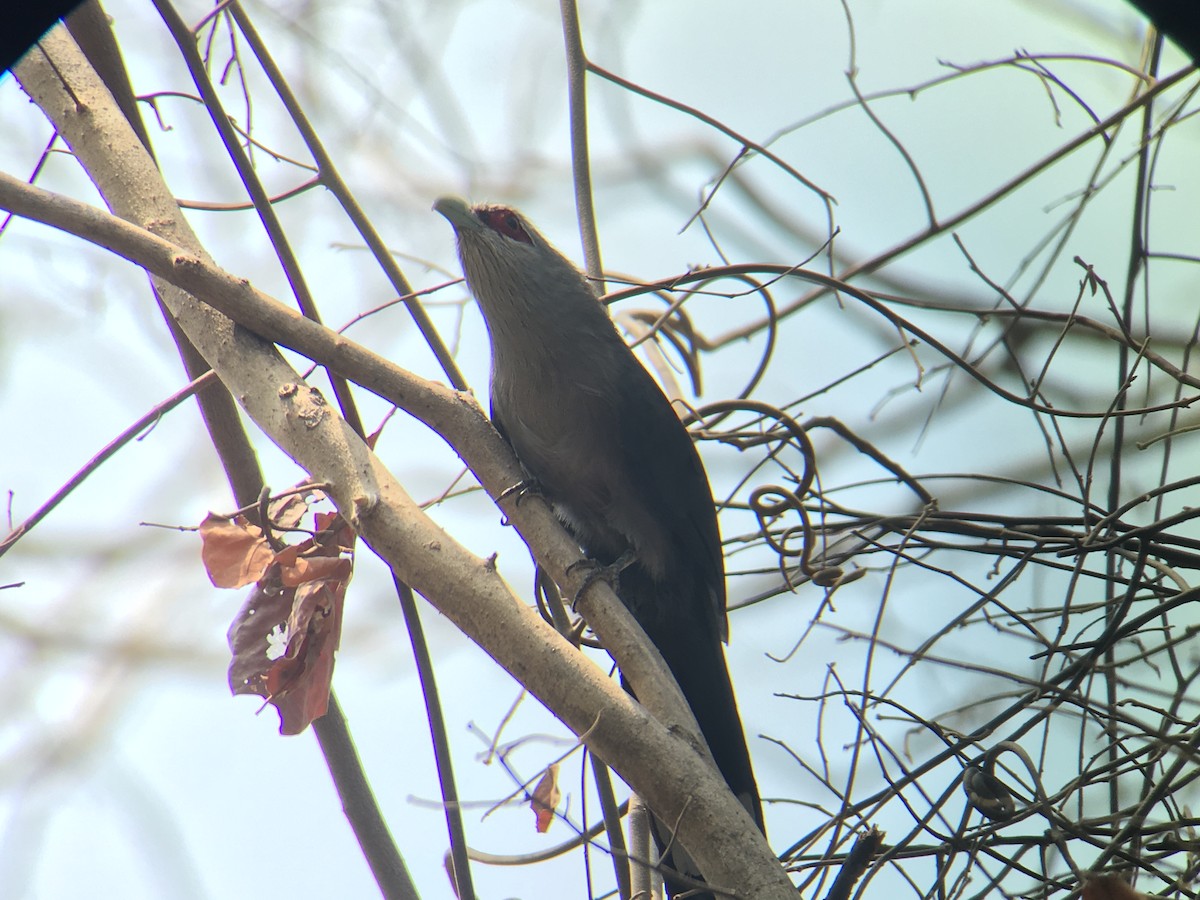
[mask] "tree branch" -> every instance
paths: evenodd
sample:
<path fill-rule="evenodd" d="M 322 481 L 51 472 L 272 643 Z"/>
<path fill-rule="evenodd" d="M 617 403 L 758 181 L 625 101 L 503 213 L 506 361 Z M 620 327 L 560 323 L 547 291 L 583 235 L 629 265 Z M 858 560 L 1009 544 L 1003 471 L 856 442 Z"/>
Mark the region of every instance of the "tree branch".
<path fill-rule="evenodd" d="M 144 229 L 4 175 L 0 180 L 0 204 L 15 213 L 70 231 L 134 261 L 179 290 L 164 291 L 164 301 L 254 422 L 316 480 L 329 483 L 331 498 L 374 551 L 534 694 L 622 776 L 666 821 L 679 822 L 679 837 L 711 883 L 757 898 L 792 898 L 794 890 L 750 818 L 697 748 L 696 728 L 677 690 L 661 690 L 665 667 L 606 584 L 596 583 L 580 599 L 579 608 L 657 717 L 653 717 L 512 594 L 492 566 L 474 556 L 430 520 L 370 450 L 261 335 L 268 335 L 397 403 L 446 437 L 495 498 L 522 478 L 515 460 L 469 397 L 419 379 L 256 291 L 249 283 L 218 270 L 201 252 L 190 252 L 172 239 L 190 233 L 175 207 L 173 217 L 144 219 Z M 33 51 L 21 65 L 21 81 L 55 123 L 93 179 L 105 168 L 102 191 L 169 194 L 133 133 L 68 36 L 59 29 L 42 42 L 45 53 Z M 580 558 L 578 549 L 542 500 L 534 498 L 505 509 L 545 569 L 568 590 L 581 588 L 585 574 L 566 570 Z"/>

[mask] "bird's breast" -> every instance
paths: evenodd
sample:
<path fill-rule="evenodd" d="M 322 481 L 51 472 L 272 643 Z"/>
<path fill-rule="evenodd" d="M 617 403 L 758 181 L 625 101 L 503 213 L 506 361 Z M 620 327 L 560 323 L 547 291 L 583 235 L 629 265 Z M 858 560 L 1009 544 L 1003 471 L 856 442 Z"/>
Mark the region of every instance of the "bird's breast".
<path fill-rule="evenodd" d="M 611 562 L 627 550 L 643 543 L 627 524 L 629 518 L 628 473 L 624 472 L 615 408 L 611 396 L 580 390 L 579 385 L 563 381 L 561 372 L 555 377 L 521 378 L 516 386 L 501 377 L 494 378 L 492 389 L 492 416 L 524 467 L 584 549 L 601 562 Z M 537 384 L 536 392 L 529 389 L 531 384 Z"/>

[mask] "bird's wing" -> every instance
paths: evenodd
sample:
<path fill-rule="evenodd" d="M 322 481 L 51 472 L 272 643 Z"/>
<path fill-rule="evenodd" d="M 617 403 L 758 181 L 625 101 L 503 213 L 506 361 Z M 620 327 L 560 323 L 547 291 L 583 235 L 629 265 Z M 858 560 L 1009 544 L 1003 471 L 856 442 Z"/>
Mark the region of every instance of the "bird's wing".
<path fill-rule="evenodd" d="M 620 389 L 622 405 L 618 422 L 619 440 L 625 463 L 624 468 L 633 480 L 633 490 L 653 511 L 659 527 L 668 537 L 676 561 L 671 570 L 683 565 L 695 573 L 694 585 L 706 594 L 721 638 L 726 639 L 724 567 L 718 526 L 708 479 L 692 440 L 658 385 L 632 354 L 629 367 L 623 367 Z"/>

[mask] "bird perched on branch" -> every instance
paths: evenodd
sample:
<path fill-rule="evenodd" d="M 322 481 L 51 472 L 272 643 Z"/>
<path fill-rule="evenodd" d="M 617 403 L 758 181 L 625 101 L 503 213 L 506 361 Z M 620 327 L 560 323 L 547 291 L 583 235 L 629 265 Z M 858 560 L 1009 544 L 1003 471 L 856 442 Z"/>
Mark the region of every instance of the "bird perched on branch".
<path fill-rule="evenodd" d="M 603 566 L 618 566 L 617 592 L 669 666 L 694 714 L 720 772 L 762 829 L 761 803 L 721 644 L 728 638 L 723 558 L 711 489 L 695 447 L 667 398 L 625 343 L 585 276 L 513 209 L 492 205 L 470 206 L 459 198 L 443 197 L 434 206 L 455 228 L 464 275 L 485 317 L 492 350 L 491 412 L 493 423 L 589 557 Z"/>

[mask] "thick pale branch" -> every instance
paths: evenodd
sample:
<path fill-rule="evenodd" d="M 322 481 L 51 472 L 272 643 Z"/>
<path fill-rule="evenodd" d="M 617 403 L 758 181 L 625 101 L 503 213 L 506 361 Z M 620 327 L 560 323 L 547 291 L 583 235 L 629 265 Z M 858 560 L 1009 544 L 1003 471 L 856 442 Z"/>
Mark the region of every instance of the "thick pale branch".
<path fill-rule="evenodd" d="M 33 186 L 0 172 L 0 206 L 26 218 L 52 225 L 102 246 L 185 290 L 254 333 L 273 335 L 275 342 L 325 365 L 402 408 L 445 438 L 477 475 L 492 497 L 498 497 L 524 477 L 510 450 L 489 425 L 472 396 L 420 378 L 260 292 L 244 281 L 140 228 L 86 204 Z M 625 646 L 622 668 L 648 706 L 662 721 L 689 726 L 686 705 L 662 685 L 670 680 L 633 624 L 613 598 L 612 623 L 596 598 L 608 593 L 601 581 L 579 599 L 579 607 L 607 645 L 619 654 Z M 582 584 L 582 574 L 571 575 L 566 570 L 580 559 L 578 548 L 537 497 L 507 505 L 506 516 L 536 551 L 540 563 L 566 586 Z M 279 390 L 289 392 L 300 380 L 293 372 Z"/>
<path fill-rule="evenodd" d="M 447 438 L 495 497 L 522 477 L 515 461 L 469 397 L 419 379 L 288 309 L 166 238 L 187 227 L 172 202 L 173 216 L 141 218 L 142 228 L 5 176 L 0 179 L 0 207 L 74 233 L 132 260 L 175 287 L 163 300 L 257 425 L 315 479 L 331 484 L 330 494 L 370 546 L 407 581 L 524 684 L 603 759 L 612 764 L 666 821 L 679 821 L 679 838 L 714 885 L 725 885 L 746 898 L 792 897 L 795 892 L 752 822 L 707 761 L 681 734 L 696 729 L 676 692 L 651 688 L 663 668 L 611 591 L 599 583 L 582 598 L 580 608 L 656 713 L 655 719 L 513 595 L 494 569 L 473 555 L 432 522 L 316 390 L 305 384 L 263 336 L 287 345 L 397 403 Z M 53 121 L 94 180 L 112 176 L 103 192 L 171 197 L 139 142 L 64 30 L 43 39 L 44 52 L 33 51 L 20 67 L 21 82 Z M 550 573 L 572 586 L 584 576 L 564 574 L 579 551 L 541 501 L 534 499 L 509 510 L 510 517 Z"/>

